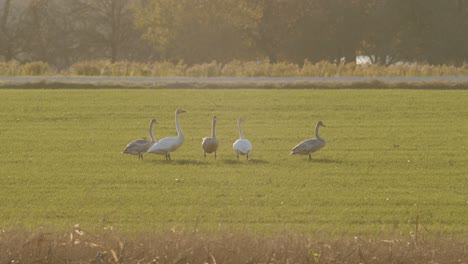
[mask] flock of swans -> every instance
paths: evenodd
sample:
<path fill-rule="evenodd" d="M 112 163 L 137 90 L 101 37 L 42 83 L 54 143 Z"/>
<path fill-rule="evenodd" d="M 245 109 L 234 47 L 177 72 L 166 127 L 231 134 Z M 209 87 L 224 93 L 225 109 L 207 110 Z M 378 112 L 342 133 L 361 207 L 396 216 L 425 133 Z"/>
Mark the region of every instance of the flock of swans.
<path fill-rule="evenodd" d="M 178 108 L 175 112 L 175 121 L 177 136 L 164 138 L 158 141 L 153 134 L 153 126 L 158 122 L 153 118 L 150 123 L 149 130 L 151 141 L 144 139 L 138 139 L 130 142 L 122 152 L 123 154 L 138 155 L 138 159 L 143 159 L 143 153 L 152 153 L 160 155 L 165 155 L 166 160 L 171 160 L 170 153 L 176 151 L 183 143 L 185 139 L 179 123 L 179 114 L 186 112 L 186 111 Z M 318 121 L 315 127 L 315 132 L 316 138 L 308 139 L 302 141 L 291 150 L 290 155 L 296 154 L 309 156 L 309 161 L 311 161 L 311 154 L 326 146 L 326 141 L 319 134 L 319 127 L 325 127 L 322 121 Z M 239 117 L 238 122 L 239 138 L 233 144 L 233 149 L 235 152 L 239 161 L 239 155 L 245 155 L 247 160 L 252 149 L 252 145 L 249 140 L 244 137 L 241 125 L 244 119 L 240 118 Z M 217 117 L 214 115 L 212 122 L 212 130 L 211 137 L 204 137 L 201 144 L 205 159 L 207 153 L 209 154 L 214 153 L 215 160 L 219 142 L 216 136 L 216 127 Z"/>

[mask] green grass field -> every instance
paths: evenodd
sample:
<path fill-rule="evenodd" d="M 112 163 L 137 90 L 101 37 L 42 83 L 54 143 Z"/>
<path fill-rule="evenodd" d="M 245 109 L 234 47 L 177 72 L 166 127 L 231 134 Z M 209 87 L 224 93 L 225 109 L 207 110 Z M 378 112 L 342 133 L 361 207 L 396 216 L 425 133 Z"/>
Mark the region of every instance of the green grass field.
<path fill-rule="evenodd" d="M 0 93 L 0 227 L 31 230 L 44 226 L 60 230 L 69 229 L 74 223 L 95 231 L 110 225 L 126 232 L 140 232 L 170 230 L 246 230 L 263 233 L 280 232 L 287 230 L 320 236 L 406 234 L 417 226 L 426 234 L 454 234 L 463 235 L 468 233 L 468 106 L 468 91 L 418 90 L 228 90 L 189 89 L 185 90 L 16 90 L 2 89 Z M 161 156 L 146 154 L 144 161 L 120 153 L 130 140 L 146 137 L 150 119 L 155 118 L 160 122 L 155 128 L 156 138 L 176 135 L 174 124 L 174 110 L 179 107 L 187 110 L 179 118 L 186 137 L 184 145 L 167 161 Z M 314 124 L 320 119 L 328 126 L 320 130 L 328 145 L 313 156 L 313 162 L 307 162 L 307 156 L 289 156 L 289 150 L 301 140 L 313 137 Z M 246 119 L 243 127 L 245 136 L 252 142 L 251 160 L 237 162 L 231 145 L 238 137 L 236 120 L 240 115 Z M 220 143 L 217 161 L 211 155 L 204 159 L 200 144 L 202 137 L 210 135 L 212 115 L 218 115 L 217 133 Z"/>

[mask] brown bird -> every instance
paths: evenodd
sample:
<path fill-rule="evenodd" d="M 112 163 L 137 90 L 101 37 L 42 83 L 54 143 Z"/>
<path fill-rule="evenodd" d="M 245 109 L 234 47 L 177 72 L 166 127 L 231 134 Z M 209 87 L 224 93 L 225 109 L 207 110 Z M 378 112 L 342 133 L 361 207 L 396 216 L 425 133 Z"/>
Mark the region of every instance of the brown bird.
<path fill-rule="evenodd" d="M 216 160 L 217 151 L 219 143 L 216 137 L 216 133 L 215 129 L 217 120 L 217 117 L 215 116 L 213 117 L 212 126 L 212 133 L 211 137 L 206 137 L 202 138 L 202 147 L 204 151 L 204 158 L 206 158 L 206 153 L 214 153 L 214 156 Z"/>
<path fill-rule="evenodd" d="M 316 124 L 315 131 L 316 138 L 311 139 L 307 139 L 301 142 L 297 145 L 291 150 L 290 155 L 298 154 L 301 155 L 308 155 L 309 157 L 309 161 L 311 161 L 311 153 L 318 151 L 326 145 L 326 141 L 319 135 L 318 131 L 320 126 L 326 127 L 321 120 Z"/>
<path fill-rule="evenodd" d="M 138 139 L 131 142 L 130 142 L 122 152 L 123 154 L 138 155 L 138 159 L 143 159 L 143 153 L 147 152 L 147 151 L 153 144 L 157 142 L 157 141 L 153 133 L 153 128 L 154 124 L 158 124 L 157 123 L 156 119 L 152 119 L 150 123 L 149 132 L 151 139 L 151 141 L 150 141 L 146 139 Z"/>

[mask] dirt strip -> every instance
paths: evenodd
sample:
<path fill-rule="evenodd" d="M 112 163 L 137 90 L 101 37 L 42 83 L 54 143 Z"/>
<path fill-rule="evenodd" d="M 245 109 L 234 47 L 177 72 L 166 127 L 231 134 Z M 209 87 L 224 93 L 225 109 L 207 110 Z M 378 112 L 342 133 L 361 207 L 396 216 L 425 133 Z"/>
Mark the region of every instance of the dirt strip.
<path fill-rule="evenodd" d="M 400 88 L 415 89 L 468 89 L 468 76 L 456 77 L 276 77 L 203 77 L 199 78 L 181 77 L 81 77 L 59 76 L 40 76 L 38 77 L 0 77 L 0 88 L 21 88 L 25 89 L 66 88 L 99 89 L 112 88 L 147 88 L 151 89 L 170 88 L 208 88 L 212 89 L 219 88 L 230 88 L 295 89 L 303 89 L 307 88 L 320 89 L 392 89 Z"/>

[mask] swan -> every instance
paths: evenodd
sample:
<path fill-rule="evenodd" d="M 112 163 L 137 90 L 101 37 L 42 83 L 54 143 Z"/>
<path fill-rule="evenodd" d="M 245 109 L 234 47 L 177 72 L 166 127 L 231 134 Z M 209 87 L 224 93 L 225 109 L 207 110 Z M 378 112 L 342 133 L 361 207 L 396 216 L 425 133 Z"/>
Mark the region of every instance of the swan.
<path fill-rule="evenodd" d="M 151 136 L 151 141 L 150 141 L 146 139 L 138 139 L 131 142 L 130 142 L 122 152 L 123 154 L 138 155 L 138 159 L 143 159 L 143 153 L 147 151 L 153 144 L 157 142 L 157 141 L 153 133 L 153 128 L 154 124 L 158 124 L 156 119 L 152 119 L 150 123 L 149 130 L 150 138 Z"/>
<path fill-rule="evenodd" d="M 246 155 L 248 161 L 249 153 L 251 152 L 252 148 L 252 146 L 249 140 L 245 139 L 242 131 L 241 124 L 244 120 L 241 118 L 239 118 L 238 121 L 238 126 L 240 137 L 240 138 L 236 140 L 233 144 L 233 148 L 237 155 L 237 160 L 239 160 L 239 155 Z"/>
<path fill-rule="evenodd" d="M 180 109 L 176 109 L 175 114 L 175 121 L 177 133 L 178 135 L 175 137 L 168 137 L 164 138 L 157 142 L 153 145 L 146 151 L 149 153 L 153 153 L 166 156 L 166 160 L 171 160 L 170 153 L 175 151 L 176 150 L 183 144 L 184 140 L 184 136 L 179 123 L 179 115 L 180 113 L 184 113 L 187 111 Z"/>
<path fill-rule="evenodd" d="M 202 138 L 202 147 L 204 151 L 204 158 L 206 158 L 206 153 L 213 153 L 214 151 L 214 156 L 216 160 L 216 154 L 218 146 L 218 141 L 216 137 L 215 126 L 216 126 L 217 118 L 216 116 L 213 117 L 212 126 L 212 133 L 211 137 L 206 137 Z"/>
<path fill-rule="evenodd" d="M 322 121 L 318 121 L 315 127 L 315 132 L 316 138 L 311 139 L 307 139 L 301 142 L 297 145 L 291 150 L 290 155 L 298 154 L 303 155 L 309 155 L 309 161 L 311 161 L 311 153 L 318 151 L 326 145 L 326 141 L 319 135 L 318 131 L 320 126 L 326 127 L 323 123 Z"/>

